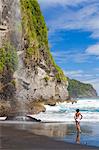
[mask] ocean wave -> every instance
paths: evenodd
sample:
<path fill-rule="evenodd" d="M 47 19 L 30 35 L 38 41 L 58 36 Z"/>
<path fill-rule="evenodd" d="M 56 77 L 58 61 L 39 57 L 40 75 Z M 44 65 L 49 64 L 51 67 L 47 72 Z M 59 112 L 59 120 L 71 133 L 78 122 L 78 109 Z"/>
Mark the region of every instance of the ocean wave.
<path fill-rule="evenodd" d="M 56 106 L 52 106 L 46 105 L 45 104 L 46 112 L 43 112 L 36 115 L 34 115 L 32 116 L 38 119 L 41 119 L 42 121 L 49 122 L 61 122 L 72 121 L 70 122 L 74 121 L 74 117 L 75 111 L 78 107 L 79 108 L 83 116 L 82 122 L 84 121 L 99 122 L 99 99 L 80 99 L 76 102 L 78 103 L 71 104 L 73 103 L 65 103 L 67 102 L 61 103 L 57 103 Z"/>

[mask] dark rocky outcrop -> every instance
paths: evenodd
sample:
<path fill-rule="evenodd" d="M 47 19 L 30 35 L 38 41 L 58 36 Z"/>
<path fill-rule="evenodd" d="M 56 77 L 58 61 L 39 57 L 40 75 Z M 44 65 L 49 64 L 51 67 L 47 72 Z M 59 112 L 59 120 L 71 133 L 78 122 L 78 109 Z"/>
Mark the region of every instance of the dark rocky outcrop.
<path fill-rule="evenodd" d="M 7 120 L 18 121 L 28 121 L 31 122 L 29 121 L 36 122 L 41 122 L 41 120 L 39 119 L 34 118 L 30 116 L 9 116 L 5 119 Z"/>

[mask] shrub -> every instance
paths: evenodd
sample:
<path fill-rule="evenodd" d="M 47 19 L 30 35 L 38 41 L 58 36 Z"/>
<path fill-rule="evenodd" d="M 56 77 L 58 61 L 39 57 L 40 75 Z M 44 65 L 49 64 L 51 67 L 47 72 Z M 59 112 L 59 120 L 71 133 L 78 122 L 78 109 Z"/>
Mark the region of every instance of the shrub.
<path fill-rule="evenodd" d="M 45 82 L 48 82 L 50 78 L 48 77 L 50 76 L 45 76 L 47 77 L 44 77 Z"/>
<path fill-rule="evenodd" d="M 5 45 L 1 48 L 0 49 L 0 73 L 2 73 L 5 68 L 5 67 L 12 71 L 13 72 L 16 70 L 18 62 L 17 55 L 15 48 L 10 45 L 11 44 L 7 44 Z"/>

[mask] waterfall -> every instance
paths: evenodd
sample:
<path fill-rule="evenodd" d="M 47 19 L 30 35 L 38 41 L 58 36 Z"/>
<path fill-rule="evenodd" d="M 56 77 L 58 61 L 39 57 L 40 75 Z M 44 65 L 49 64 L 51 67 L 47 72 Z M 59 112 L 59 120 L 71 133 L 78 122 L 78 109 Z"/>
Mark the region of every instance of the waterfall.
<path fill-rule="evenodd" d="M 24 82 L 26 81 L 26 77 L 24 76 L 25 72 L 24 73 L 25 69 L 24 62 L 23 63 L 24 59 L 24 49 L 21 47 L 23 47 L 22 34 L 22 24 L 21 24 L 22 22 L 21 13 L 20 0 L 13 0 L 13 2 L 11 8 L 12 12 L 10 24 L 11 28 L 13 29 L 11 33 L 11 42 L 13 43 L 17 50 L 18 62 L 18 67 L 16 71 L 13 75 L 16 80 L 16 93 L 15 97 L 17 102 L 18 102 L 19 106 L 18 113 L 19 111 L 20 115 L 24 115 L 23 116 L 26 114 L 26 110 L 25 106 L 26 107 L 25 101 L 27 98 L 27 94 L 25 90 L 24 92 L 23 83 Z M 24 99 L 23 97 L 23 93 L 26 93 L 26 97 Z"/>
<path fill-rule="evenodd" d="M 11 15 L 11 19 L 9 23 L 10 23 L 10 26 L 12 30 L 11 33 L 11 42 L 13 43 L 17 50 L 21 50 L 22 38 L 22 32 L 21 19 L 21 15 L 20 4 L 20 0 L 13 0 L 13 2 L 11 6 L 11 13 L 12 11 Z"/>
<path fill-rule="evenodd" d="M 2 36 L 5 37 L 3 38 L 11 42 L 17 50 L 20 50 L 21 48 L 22 31 L 21 22 L 21 17 L 20 4 L 20 0 L 0 0 L 0 32 L 2 29 L 2 33 L 1 31 L 0 34 L 1 32 L 0 41 Z M 1 44 L 3 41 L 0 42 Z M 7 33 L 6 31 L 7 29 Z"/>
<path fill-rule="evenodd" d="M 15 78 L 16 84 L 16 90 L 15 99 L 13 99 L 17 102 L 15 103 L 19 103 L 18 108 L 18 112 L 24 113 L 25 111 L 25 105 L 23 100 L 20 94 L 20 90 L 21 82 L 23 79 L 21 79 L 22 77 L 22 69 L 24 64 L 23 61 L 24 50 L 22 48 L 22 25 L 21 13 L 20 0 L 0 0 L 0 47 L 2 47 L 3 43 L 6 42 L 6 41 L 11 43 L 11 45 L 13 45 L 17 51 L 18 61 L 18 65 L 17 69 L 13 75 L 14 80 Z M 7 39 L 5 41 L 1 40 L 3 39 Z"/>
<path fill-rule="evenodd" d="M 21 95 L 20 90 L 21 87 L 22 89 L 22 83 L 23 79 L 22 76 L 24 76 L 20 73 L 24 73 L 22 71 L 24 65 L 23 61 L 24 55 L 24 50 L 22 48 L 22 27 L 21 20 L 22 22 L 21 17 L 21 13 L 20 0 L 13 0 L 12 6 L 11 9 L 13 13 L 12 12 L 11 18 L 10 25 L 13 30 L 11 33 L 11 40 L 16 48 L 17 49 L 18 63 L 18 67 L 15 73 L 14 72 L 14 77 L 16 80 L 16 96 L 14 97 L 18 98 L 15 100 L 17 100 L 19 104 L 19 108 L 18 111 L 20 114 L 21 115 L 25 115 L 26 111 L 25 106 L 25 102 Z"/>

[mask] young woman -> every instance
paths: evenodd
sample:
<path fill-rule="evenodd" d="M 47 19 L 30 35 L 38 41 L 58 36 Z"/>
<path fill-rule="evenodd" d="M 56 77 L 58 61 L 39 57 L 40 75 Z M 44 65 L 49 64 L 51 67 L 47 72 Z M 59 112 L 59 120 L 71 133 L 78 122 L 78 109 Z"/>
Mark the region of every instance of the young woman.
<path fill-rule="evenodd" d="M 80 120 L 81 120 L 83 116 L 82 115 L 79 111 L 79 109 L 76 109 L 76 112 L 74 118 L 76 123 L 76 127 L 78 132 L 81 132 L 80 125 Z"/>

